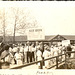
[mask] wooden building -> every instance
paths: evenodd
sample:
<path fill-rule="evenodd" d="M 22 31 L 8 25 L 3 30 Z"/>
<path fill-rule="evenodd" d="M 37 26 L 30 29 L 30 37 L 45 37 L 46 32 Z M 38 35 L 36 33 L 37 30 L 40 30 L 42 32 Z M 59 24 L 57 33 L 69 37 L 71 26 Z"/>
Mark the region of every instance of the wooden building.
<path fill-rule="evenodd" d="M 41 42 L 41 41 L 47 44 L 49 43 L 50 44 L 59 43 L 57 42 L 62 42 L 62 40 L 70 40 L 71 44 L 75 44 L 75 35 L 52 35 L 48 36 L 45 36 L 45 40 L 27 40 L 27 36 L 16 36 L 15 39 L 15 43 L 20 42 L 18 43 L 23 42 L 28 42 L 26 41 L 35 42 L 36 41 Z M 9 43 L 12 42 L 13 44 L 13 36 L 6 36 L 5 39 L 5 41 Z M 0 36 L 0 43 L 2 40 L 2 36 Z"/>

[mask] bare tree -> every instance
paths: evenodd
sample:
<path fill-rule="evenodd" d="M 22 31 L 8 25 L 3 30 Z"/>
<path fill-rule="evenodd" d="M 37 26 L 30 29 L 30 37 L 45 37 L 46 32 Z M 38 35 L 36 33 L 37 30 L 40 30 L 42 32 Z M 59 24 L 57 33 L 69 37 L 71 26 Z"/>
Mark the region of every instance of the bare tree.
<path fill-rule="evenodd" d="M 29 10 L 25 9 L 27 8 L 22 8 L 16 7 L 18 8 L 11 8 L 11 10 L 12 10 L 14 14 L 13 13 L 14 17 L 14 27 L 13 40 L 14 44 L 15 42 L 15 37 L 16 33 L 24 34 L 26 29 L 29 28 L 38 26 L 37 25 L 37 20 L 32 16 L 30 14 Z M 26 11 L 25 12 L 25 10 L 26 10 Z"/>
<path fill-rule="evenodd" d="M 2 11 L 1 16 L 1 26 L 2 26 L 0 30 L 0 34 L 4 35 L 3 36 L 3 38 L 2 42 L 4 42 L 5 44 L 6 40 L 6 33 L 7 35 L 6 27 L 7 27 L 6 23 L 7 19 L 6 14 L 6 10 L 4 6 L 1 11 Z"/>
<path fill-rule="evenodd" d="M 5 42 L 5 8 L 1 8 L 3 9 L 0 9 L 0 25 L 1 23 L 0 28 L 0 34 L 4 35 L 3 36 L 3 40 L 1 41 Z"/>
<path fill-rule="evenodd" d="M 24 7 L 20 8 L 20 7 L 15 7 L 15 8 L 14 7 L 7 8 L 7 10 L 4 8 L 2 9 L 3 12 L 2 12 L 2 16 L 0 18 L 1 19 L 1 25 L 2 25 L 2 28 L 0 28 L 0 33 L 3 34 L 3 41 L 5 42 L 6 40 L 5 40 L 5 36 L 10 36 L 13 33 L 13 43 L 15 43 L 15 37 L 17 32 L 18 33 L 24 35 L 27 28 L 36 27 L 38 26 L 37 21 L 34 16 L 31 15 L 31 12 L 27 8 Z M 9 22 L 12 21 L 11 24 L 14 26 L 12 27 L 13 31 L 10 31 L 10 29 L 9 30 L 7 29 L 10 24 Z M 8 16 L 9 14 L 8 12 L 12 13 L 12 14 L 10 14 L 10 16 Z M 10 20 L 8 22 L 7 19 L 9 18 Z M 13 18 L 13 21 L 10 19 Z M 13 22 L 13 24 L 12 23 Z M 7 14 L 8 14 L 8 15 Z M 11 16 L 11 17 L 10 16 Z M 8 23 L 9 23 L 9 24 Z M 0 27 L 1 27 L 1 26 Z"/>

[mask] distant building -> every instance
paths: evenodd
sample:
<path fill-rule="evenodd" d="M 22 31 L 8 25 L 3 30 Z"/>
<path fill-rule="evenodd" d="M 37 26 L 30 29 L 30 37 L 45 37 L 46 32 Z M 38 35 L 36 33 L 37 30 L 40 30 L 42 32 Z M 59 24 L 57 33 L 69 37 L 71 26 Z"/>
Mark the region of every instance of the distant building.
<path fill-rule="evenodd" d="M 54 44 L 60 42 L 62 42 L 62 40 L 70 40 L 71 44 L 75 44 L 75 35 L 52 35 L 48 36 L 45 36 L 45 40 L 27 40 L 27 36 L 16 36 L 15 39 L 15 43 L 20 42 L 18 43 L 23 42 L 28 42 L 26 41 L 35 42 L 36 41 L 41 42 L 41 41 L 47 44 Z M 5 39 L 5 41 L 9 43 L 13 43 L 13 36 L 6 36 Z M 2 36 L 0 36 L 0 43 L 2 40 Z"/>

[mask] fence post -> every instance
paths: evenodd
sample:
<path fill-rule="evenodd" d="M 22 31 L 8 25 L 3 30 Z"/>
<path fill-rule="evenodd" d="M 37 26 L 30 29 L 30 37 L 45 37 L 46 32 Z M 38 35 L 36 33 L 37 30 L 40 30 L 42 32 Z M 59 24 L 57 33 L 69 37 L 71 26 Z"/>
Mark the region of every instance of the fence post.
<path fill-rule="evenodd" d="M 56 69 L 58 69 L 58 56 L 56 56 Z"/>

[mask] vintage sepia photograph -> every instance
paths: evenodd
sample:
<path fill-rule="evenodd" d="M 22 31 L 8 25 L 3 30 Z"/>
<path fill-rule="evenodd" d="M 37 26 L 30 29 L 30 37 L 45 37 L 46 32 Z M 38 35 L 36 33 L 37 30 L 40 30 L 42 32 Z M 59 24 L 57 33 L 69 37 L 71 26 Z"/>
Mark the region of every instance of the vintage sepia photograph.
<path fill-rule="evenodd" d="M 32 2 L 0 2 L 0 69 L 20 69 L 25 70 L 29 69 L 40 70 L 45 70 L 68 69 L 75 69 L 75 3 L 73 2 L 38 2 L 34 2 L 30 1 Z M 37 71 L 36 73 L 38 73 L 35 75 L 53 75 L 53 73 L 51 72 L 41 72 Z M 19 75 L 21 75 L 20 73 Z M 41 74 L 42 73 L 44 74 Z"/>

